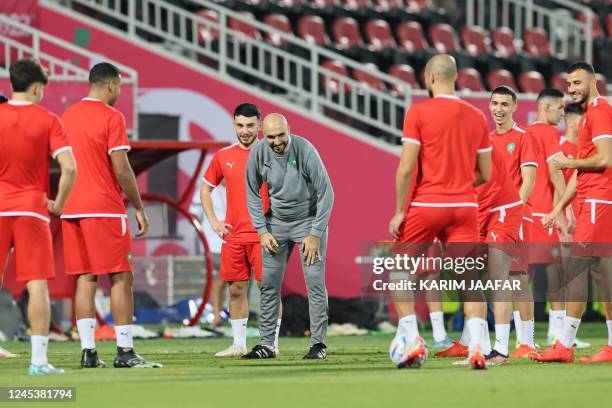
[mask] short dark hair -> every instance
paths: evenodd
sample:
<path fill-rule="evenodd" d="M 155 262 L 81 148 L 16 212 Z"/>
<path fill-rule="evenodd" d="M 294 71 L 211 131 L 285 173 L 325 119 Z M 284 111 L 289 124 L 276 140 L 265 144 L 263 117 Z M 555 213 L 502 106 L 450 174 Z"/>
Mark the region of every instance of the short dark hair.
<path fill-rule="evenodd" d="M 236 107 L 234 111 L 233 117 L 241 116 L 248 117 L 257 117 L 258 121 L 261 117 L 261 113 L 257 105 L 250 103 L 243 103 Z"/>
<path fill-rule="evenodd" d="M 511 96 L 514 103 L 516 103 L 517 99 L 517 97 L 516 93 L 511 87 L 507 86 L 502 86 L 497 87 L 492 91 L 491 96 L 492 96 L 496 94 L 503 95 L 507 95 Z"/>
<path fill-rule="evenodd" d="M 544 89 L 538 94 L 537 101 L 538 102 L 545 98 L 563 98 L 564 94 L 559 90 L 554 88 L 548 88 Z"/>
<path fill-rule="evenodd" d="M 580 61 L 573 64 L 568 67 L 566 71 L 567 74 L 570 74 L 580 69 L 584 70 L 592 75 L 595 75 L 595 71 L 593 67 L 590 63 L 584 61 Z"/>
<path fill-rule="evenodd" d="M 2 104 L 8 102 L 9 100 L 6 96 L 2 95 L 0 95 L 0 104 Z"/>
<path fill-rule="evenodd" d="M 103 62 L 95 65 L 91 68 L 89 75 L 89 83 L 93 85 L 94 84 L 101 84 L 106 82 L 110 80 L 116 79 L 120 77 L 120 70 L 115 66 L 107 62 Z"/>
<path fill-rule="evenodd" d="M 26 92 L 33 83 L 41 83 L 45 86 L 48 82 L 48 78 L 43 68 L 38 61 L 31 59 L 23 59 L 14 62 L 10 65 L 9 72 L 11 85 L 14 92 Z"/>
<path fill-rule="evenodd" d="M 585 111 L 581 103 L 571 103 L 566 105 L 565 110 L 565 114 L 568 115 L 574 114 L 575 115 L 584 115 Z"/>

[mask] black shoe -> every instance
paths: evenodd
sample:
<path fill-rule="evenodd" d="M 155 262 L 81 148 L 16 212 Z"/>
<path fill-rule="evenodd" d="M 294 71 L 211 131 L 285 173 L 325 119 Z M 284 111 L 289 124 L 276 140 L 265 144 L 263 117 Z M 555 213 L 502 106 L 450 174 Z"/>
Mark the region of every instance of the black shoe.
<path fill-rule="evenodd" d="M 275 352 L 271 349 L 265 346 L 261 345 L 256 345 L 250 352 L 240 358 L 243 359 L 265 359 L 276 358 Z"/>
<path fill-rule="evenodd" d="M 489 354 L 485 356 L 485 361 L 487 366 L 496 366 L 508 364 L 510 360 L 508 355 L 505 355 L 501 353 L 494 349 L 489 353 Z"/>
<path fill-rule="evenodd" d="M 125 349 L 117 347 L 118 353 L 114 360 L 113 364 L 115 368 L 160 368 L 164 367 L 159 363 L 153 362 L 148 362 L 143 358 L 134 352 L 134 350 L 130 348 Z"/>
<path fill-rule="evenodd" d="M 107 364 L 103 360 L 99 359 L 96 348 L 92 349 L 83 349 L 82 352 L 81 364 L 81 368 L 106 368 Z"/>
<path fill-rule="evenodd" d="M 323 343 L 318 343 L 313 345 L 312 345 L 310 349 L 307 354 L 302 358 L 307 359 L 322 359 L 320 360 L 326 359 L 326 353 L 325 349 L 328 347 Z"/>

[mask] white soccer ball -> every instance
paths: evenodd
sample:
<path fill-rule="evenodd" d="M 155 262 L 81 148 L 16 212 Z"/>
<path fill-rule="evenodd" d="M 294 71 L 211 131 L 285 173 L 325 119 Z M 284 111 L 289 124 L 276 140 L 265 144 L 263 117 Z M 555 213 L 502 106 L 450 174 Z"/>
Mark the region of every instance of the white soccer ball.
<path fill-rule="evenodd" d="M 404 336 L 396 336 L 392 341 L 389 350 L 390 359 L 397 368 L 421 368 L 427 360 L 428 354 L 428 349 L 426 344 L 423 339 L 419 337 L 412 345 L 408 344 L 408 339 Z M 411 358 L 411 356 L 417 349 L 421 349 L 424 351 Z"/>
<path fill-rule="evenodd" d="M 396 336 L 392 341 L 390 345 L 389 351 L 389 355 L 392 362 L 397 368 L 403 368 L 406 366 L 404 357 L 406 356 L 408 349 L 408 345 L 406 336 Z"/>

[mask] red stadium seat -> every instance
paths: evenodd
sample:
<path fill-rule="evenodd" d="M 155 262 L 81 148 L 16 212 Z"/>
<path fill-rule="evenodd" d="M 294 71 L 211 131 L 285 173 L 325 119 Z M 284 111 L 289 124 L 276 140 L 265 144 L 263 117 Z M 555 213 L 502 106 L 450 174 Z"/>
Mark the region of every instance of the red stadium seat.
<path fill-rule="evenodd" d="M 397 48 L 397 45 L 392 35 L 389 24 L 385 21 L 381 19 L 367 21 L 365 30 L 368 43 L 376 50 Z"/>
<path fill-rule="evenodd" d="M 480 54 L 491 54 L 490 40 L 487 33 L 481 27 L 473 26 L 470 27 L 466 26 L 462 28 L 460 35 L 464 48 L 470 56 L 474 57 Z"/>
<path fill-rule="evenodd" d="M 524 48 L 527 52 L 529 54 L 534 57 L 545 57 L 550 56 L 550 48 L 548 39 L 547 34 L 543 29 L 536 28 L 523 31 Z"/>
<path fill-rule="evenodd" d="M 427 50 L 429 47 L 427 43 L 420 23 L 413 21 L 406 21 L 399 24 L 396 30 L 396 32 L 401 48 L 408 52 L 413 52 L 419 50 Z"/>
<path fill-rule="evenodd" d="M 438 52 L 443 53 L 456 52 L 460 49 L 454 29 L 450 25 L 445 23 L 431 25 L 429 30 L 429 34 L 431 39 L 432 45 Z"/>
<path fill-rule="evenodd" d="M 458 71 L 457 80 L 457 86 L 458 90 L 465 91 L 482 92 L 486 90 L 482 82 L 480 74 L 476 69 L 472 68 L 463 68 Z"/>
<path fill-rule="evenodd" d="M 523 93 L 532 93 L 537 94 L 543 90 L 546 86 L 544 78 L 539 72 L 535 71 L 523 72 L 519 77 L 519 84 Z"/>
<path fill-rule="evenodd" d="M 400 64 L 398 65 L 394 65 L 390 68 L 388 74 L 410 85 L 414 89 L 420 89 L 419 85 L 416 79 L 415 71 L 411 66 L 404 64 Z M 398 94 L 404 94 L 405 90 L 403 86 L 393 85 L 392 91 Z"/>
<path fill-rule="evenodd" d="M 358 22 L 354 19 L 350 17 L 342 17 L 335 20 L 332 27 L 332 31 L 337 48 L 344 49 L 354 47 L 359 47 L 363 45 L 363 41 L 360 34 Z"/>
<path fill-rule="evenodd" d="M 431 0 L 405 0 L 406 7 L 412 12 L 417 12 L 432 10 L 433 6 Z"/>
<path fill-rule="evenodd" d="M 375 3 L 375 7 L 378 11 L 382 11 L 383 12 L 397 10 L 402 9 L 404 8 L 404 4 L 402 0 L 375 0 L 374 3 Z"/>
<path fill-rule="evenodd" d="M 344 0 L 344 7 L 348 10 L 356 10 L 354 11 L 360 10 L 365 8 L 366 9 L 371 7 L 371 3 L 370 0 Z"/>
<path fill-rule="evenodd" d="M 338 2 L 337 0 L 311 0 L 311 5 L 316 8 L 321 9 L 322 9 L 335 6 Z"/>
<path fill-rule="evenodd" d="M 554 74 L 551 80 L 551 87 L 559 90 L 563 92 L 567 92 L 566 76 L 567 75 L 563 72 L 555 74 Z"/>
<path fill-rule="evenodd" d="M 498 70 L 494 70 L 489 72 L 487 77 L 489 89 L 492 90 L 500 86 L 508 86 L 516 91 L 518 89 L 512 73 L 507 70 L 502 69 Z"/>
<path fill-rule="evenodd" d="M 289 20 L 285 15 L 281 14 L 269 14 L 264 17 L 263 22 L 268 25 L 286 34 L 293 35 Z M 288 41 L 284 39 L 278 34 L 269 32 L 266 36 L 266 40 L 270 43 L 276 46 L 279 46 L 286 43 Z"/>
<path fill-rule="evenodd" d="M 605 19 L 605 26 L 609 37 L 612 37 L 612 13 L 611 13 L 607 15 Z"/>
<path fill-rule="evenodd" d="M 242 33 L 246 36 L 252 39 L 260 41 L 262 38 L 261 34 L 257 28 L 249 23 L 238 20 L 230 16 L 228 22 L 228 27 L 233 30 L 238 31 Z M 240 12 L 240 15 L 250 18 L 255 19 L 254 15 L 249 12 Z"/>
<path fill-rule="evenodd" d="M 321 64 L 321 67 L 328 70 L 345 77 L 350 78 L 349 72 L 346 67 L 342 62 L 335 60 L 327 60 Z M 321 74 L 321 82 L 323 85 L 325 90 L 330 92 L 333 95 L 340 93 L 340 84 L 338 79 Z M 343 91 L 348 92 L 351 88 L 350 84 L 344 82 Z"/>
<path fill-rule="evenodd" d="M 197 24 L 197 30 L 199 38 L 199 43 L 203 44 L 219 39 L 219 30 L 203 24 Z M 213 22 L 219 22 L 219 13 L 213 10 L 203 9 L 196 12 L 196 15 L 204 19 L 209 20 Z"/>
<path fill-rule="evenodd" d="M 605 37 L 605 34 L 602 28 L 601 23 L 597 14 L 593 12 L 592 26 L 593 30 L 592 31 L 594 40 L 595 39 L 600 39 Z M 583 23 L 586 23 L 587 21 L 586 15 L 584 13 L 580 13 L 578 16 L 578 20 Z"/>
<path fill-rule="evenodd" d="M 607 84 L 606 79 L 602 74 L 598 73 L 596 74 L 597 84 L 597 88 L 599 92 L 599 94 L 603 96 L 607 96 L 608 95 L 607 88 Z"/>
<path fill-rule="evenodd" d="M 359 69 L 354 70 L 353 74 L 355 78 L 362 86 L 366 86 L 373 89 L 380 91 L 385 91 L 386 87 L 383 81 L 376 77 L 371 74 L 371 72 L 377 72 L 378 70 L 377 66 L 372 63 L 364 63 L 364 69 L 358 70 Z"/>
<path fill-rule="evenodd" d="M 309 43 L 313 43 L 319 45 L 330 45 L 330 40 L 326 32 L 324 22 L 322 18 L 318 16 L 309 15 L 301 16 L 298 22 L 298 30 L 299 36 Z"/>
<path fill-rule="evenodd" d="M 518 54 L 515 44 L 514 36 L 514 32 L 510 28 L 506 27 L 501 27 L 492 32 L 493 47 L 500 57 L 504 58 Z"/>

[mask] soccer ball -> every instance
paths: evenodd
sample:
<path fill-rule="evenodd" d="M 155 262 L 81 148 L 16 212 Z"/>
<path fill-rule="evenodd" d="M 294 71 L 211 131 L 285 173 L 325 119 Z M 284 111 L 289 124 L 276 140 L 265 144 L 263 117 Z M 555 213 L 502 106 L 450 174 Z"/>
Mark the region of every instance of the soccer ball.
<path fill-rule="evenodd" d="M 427 360 L 428 352 L 427 346 L 424 340 L 419 336 L 412 345 L 408 344 L 407 338 L 404 336 L 396 336 L 391 343 L 389 350 L 389 355 L 392 362 L 397 368 L 421 368 Z"/>

